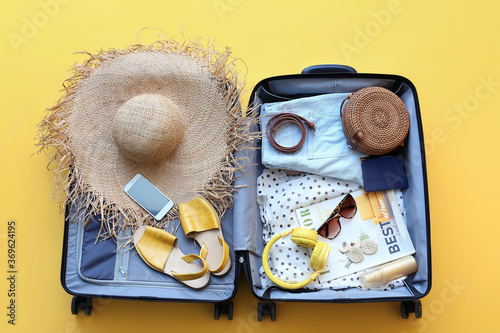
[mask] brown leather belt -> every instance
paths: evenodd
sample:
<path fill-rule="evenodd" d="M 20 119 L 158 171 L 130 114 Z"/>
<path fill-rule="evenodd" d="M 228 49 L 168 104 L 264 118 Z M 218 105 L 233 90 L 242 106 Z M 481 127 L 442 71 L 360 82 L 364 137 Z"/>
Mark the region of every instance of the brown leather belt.
<path fill-rule="evenodd" d="M 306 137 L 306 129 L 304 125 L 304 121 L 310 129 L 315 130 L 315 124 L 300 116 L 292 113 L 279 113 L 270 118 L 267 124 L 266 129 L 268 140 L 272 146 L 276 149 L 281 152 L 289 153 L 297 151 L 302 146 L 305 141 Z M 300 141 L 296 145 L 289 147 L 285 147 L 278 144 L 274 139 L 274 132 L 280 127 L 287 123 L 292 123 L 296 125 L 300 128 L 302 137 Z"/>

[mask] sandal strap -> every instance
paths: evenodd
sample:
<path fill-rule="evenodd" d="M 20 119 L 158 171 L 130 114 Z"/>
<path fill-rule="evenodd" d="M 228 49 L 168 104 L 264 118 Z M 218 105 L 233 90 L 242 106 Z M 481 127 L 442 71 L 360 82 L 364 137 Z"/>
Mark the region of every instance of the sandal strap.
<path fill-rule="evenodd" d="M 206 260 L 206 257 L 208 253 L 208 250 L 205 244 L 203 244 L 201 249 L 200 252 L 200 257 L 205 260 Z"/>
<path fill-rule="evenodd" d="M 219 239 L 219 243 L 223 246 L 223 256 L 221 262 L 221 263 L 217 269 L 213 270 L 211 270 L 211 273 L 216 273 L 214 274 L 221 272 L 226 266 L 228 262 L 229 258 L 229 247 L 225 241 L 219 236 L 218 239 Z"/>
<path fill-rule="evenodd" d="M 172 270 L 172 275 L 177 279 L 181 281 L 193 280 L 201 278 L 206 275 L 209 269 L 208 263 L 201 257 L 195 254 L 190 254 L 183 257 L 181 258 L 184 260 L 188 263 L 190 263 L 196 260 L 200 260 L 203 265 L 203 269 L 198 272 L 192 273 L 177 273 L 173 271 Z"/>
<path fill-rule="evenodd" d="M 211 204 L 202 197 L 196 197 L 195 199 L 178 205 L 179 212 L 179 216 L 184 232 L 187 237 L 194 237 L 193 232 L 202 232 L 208 230 L 220 228 L 220 222 L 217 214 Z"/>
<path fill-rule="evenodd" d="M 144 232 L 144 234 L 135 246 L 138 253 L 151 267 L 159 271 L 163 271 L 163 268 L 176 242 L 177 238 L 171 234 L 161 229 L 157 228 L 147 227 Z"/>

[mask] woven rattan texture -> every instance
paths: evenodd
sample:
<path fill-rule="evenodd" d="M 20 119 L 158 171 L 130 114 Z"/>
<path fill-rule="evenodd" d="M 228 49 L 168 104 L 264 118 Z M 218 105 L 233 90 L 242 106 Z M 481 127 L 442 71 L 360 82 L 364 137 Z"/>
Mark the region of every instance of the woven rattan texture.
<path fill-rule="evenodd" d="M 358 143 L 357 149 L 362 152 L 371 155 L 381 155 L 389 152 L 402 145 L 409 131 L 409 114 L 403 102 L 396 94 L 382 87 L 368 87 L 360 90 L 353 94 L 346 103 L 342 113 L 342 125 L 345 136 L 349 140 L 356 131 L 362 131 L 364 135 L 363 139 Z"/>

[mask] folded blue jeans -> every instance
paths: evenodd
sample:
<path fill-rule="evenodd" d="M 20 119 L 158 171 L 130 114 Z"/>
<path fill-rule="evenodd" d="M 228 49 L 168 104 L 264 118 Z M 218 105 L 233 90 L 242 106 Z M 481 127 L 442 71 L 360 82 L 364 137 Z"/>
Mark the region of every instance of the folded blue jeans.
<path fill-rule="evenodd" d="M 361 158 L 369 156 L 356 150 L 351 149 L 347 146 L 346 139 L 343 132 L 340 113 L 340 106 L 343 99 L 347 97 L 348 93 L 332 93 L 281 102 L 263 104 L 260 111 L 261 117 L 261 128 L 264 134 L 262 140 L 262 164 L 268 168 L 290 170 L 310 173 L 355 182 L 363 186 L 361 164 Z M 292 153 L 280 152 L 271 145 L 267 138 L 266 129 L 269 119 L 279 113 L 291 113 L 299 115 L 315 124 L 315 131 L 306 127 L 306 140 L 300 149 Z M 302 135 L 300 129 L 294 124 L 286 123 L 273 133 L 275 141 L 282 146 L 288 147 L 293 146 L 299 142 Z"/>

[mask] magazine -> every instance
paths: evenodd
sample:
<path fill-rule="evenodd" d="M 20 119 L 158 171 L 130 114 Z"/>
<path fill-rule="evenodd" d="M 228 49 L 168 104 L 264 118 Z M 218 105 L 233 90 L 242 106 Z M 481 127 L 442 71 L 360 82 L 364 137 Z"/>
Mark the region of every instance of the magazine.
<path fill-rule="evenodd" d="M 374 192 L 367 192 L 361 190 L 351 193 L 356 202 L 357 212 L 351 219 L 340 218 L 341 230 L 337 237 L 331 240 L 319 236 L 320 240 L 326 242 L 331 249 L 326 268 L 319 276 L 319 282 L 322 283 L 389 262 L 414 253 L 415 251 L 395 195 L 393 190 Z M 296 210 L 299 226 L 317 231 L 345 196 L 327 200 L 305 207 Z M 375 241 L 378 248 L 374 255 L 363 254 L 363 260 L 356 263 L 349 259 L 349 248 L 360 246 L 367 238 Z"/>

